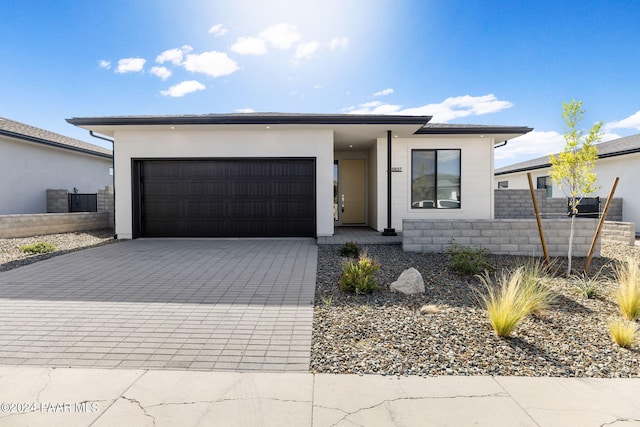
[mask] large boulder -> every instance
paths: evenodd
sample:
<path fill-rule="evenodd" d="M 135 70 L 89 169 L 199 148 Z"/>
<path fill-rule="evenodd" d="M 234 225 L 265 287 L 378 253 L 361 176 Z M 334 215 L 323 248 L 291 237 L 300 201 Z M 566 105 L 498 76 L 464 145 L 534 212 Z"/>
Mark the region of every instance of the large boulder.
<path fill-rule="evenodd" d="M 412 267 L 402 272 L 397 281 L 393 282 L 390 286 L 390 289 L 395 292 L 399 292 L 408 295 L 412 295 L 425 292 L 425 288 L 423 279 L 419 271 Z"/>

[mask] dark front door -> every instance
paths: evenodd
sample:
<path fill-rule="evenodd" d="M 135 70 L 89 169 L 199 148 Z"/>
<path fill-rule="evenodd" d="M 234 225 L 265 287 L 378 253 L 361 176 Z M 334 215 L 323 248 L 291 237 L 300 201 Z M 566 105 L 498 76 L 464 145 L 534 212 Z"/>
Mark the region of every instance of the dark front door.
<path fill-rule="evenodd" d="M 315 236 L 315 159 L 204 159 L 200 160 L 147 160 L 134 162 L 134 237 L 266 237 Z"/>

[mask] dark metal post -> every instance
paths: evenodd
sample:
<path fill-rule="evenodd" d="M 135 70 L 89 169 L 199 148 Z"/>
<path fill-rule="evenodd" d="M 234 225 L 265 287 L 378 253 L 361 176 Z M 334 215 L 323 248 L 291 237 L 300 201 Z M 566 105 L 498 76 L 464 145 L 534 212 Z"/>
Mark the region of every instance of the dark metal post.
<path fill-rule="evenodd" d="M 388 129 L 387 134 L 387 226 L 382 233 L 383 236 L 396 236 L 397 234 L 394 228 L 392 228 L 392 192 L 391 188 L 392 184 L 392 149 L 391 145 L 392 141 L 392 131 Z"/>

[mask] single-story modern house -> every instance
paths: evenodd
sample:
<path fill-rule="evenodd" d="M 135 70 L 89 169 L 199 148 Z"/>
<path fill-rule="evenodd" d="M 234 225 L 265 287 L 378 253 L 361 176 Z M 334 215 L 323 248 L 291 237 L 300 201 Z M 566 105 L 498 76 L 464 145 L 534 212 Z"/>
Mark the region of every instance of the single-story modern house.
<path fill-rule="evenodd" d="M 637 186 L 640 182 L 640 134 L 629 136 L 597 144 L 598 152 L 598 158 L 595 168 L 599 190 L 594 196 L 607 197 L 616 177 L 620 178 L 614 197 L 623 199 L 622 221 L 640 224 L 640 200 Z M 560 188 L 553 184 L 549 175 L 550 167 L 549 156 L 542 157 L 496 169 L 494 181 L 495 188 L 528 189 L 527 173 L 530 172 L 535 186 L 540 189 L 546 189 L 547 197 L 566 197 Z"/>
<path fill-rule="evenodd" d="M 204 237 L 295 236 L 333 236 L 335 226 L 348 225 L 367 226 L 389 234 L 402 229 L 402 219 L 493 218 L 493 146 L 531 131 L 529 127 L 430 124 L 430 116 L 250 113 L 165 116 L 88 117 L 67 119 L 69 123 L 114 139 L 116 233 L 119 238 L 200 236 Z"/>
<path fill-rule="evenodd" d="M 94 193 L 113 183 L 112 168 L 112 154 L 110 150 L 78 140 L 5 118 L 0 117 L 0 214 L 30 214 L 47 212 L 46 189 L 77 189 L 82 193 Z"/>

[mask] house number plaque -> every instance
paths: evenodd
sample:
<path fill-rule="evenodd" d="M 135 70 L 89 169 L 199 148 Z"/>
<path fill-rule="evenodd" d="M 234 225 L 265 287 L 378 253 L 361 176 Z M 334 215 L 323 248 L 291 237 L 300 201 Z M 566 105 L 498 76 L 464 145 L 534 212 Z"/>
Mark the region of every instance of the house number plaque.
<path fill-rule="evenodd" d="M 402 172 L 402 167 L 392 167 L 391 170 L 391 172 Z"/>

